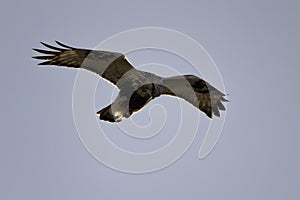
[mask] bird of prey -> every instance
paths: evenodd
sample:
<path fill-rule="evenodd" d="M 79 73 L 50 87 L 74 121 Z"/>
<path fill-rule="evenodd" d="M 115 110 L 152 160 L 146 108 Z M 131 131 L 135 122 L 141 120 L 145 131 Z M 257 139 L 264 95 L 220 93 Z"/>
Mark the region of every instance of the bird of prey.
<path fill-rule="evenodd" d="M 157 75 L 134 68 L 127 59 L 124 54 L 113 52 L 75 48 L 56 41 L 58 47 L 41 42 L 49 50 L 33 49 L 37 52 L 43 54 L 32 58 L 44 61 L 37 65 L 51 65 L 68 67 L 73 68 L 82 68 L 93 72 L 115 85 L 120 91 L 114 102 L 96 113 L 100 119 L 111 122 L 118 122 L 125 118 L 129 117 L 134 113 L 140 110 L 151 100 L 162 95 L 169 95 L 178 97 L 183 99 L 190 103 L 204 113 L 210 118 L 214 115 L 220 117 L 220 110 L 225 110 L 223 103 L 227 101 L 224 94 L 202 79 L 193 75 L 186 75 L 170 77 L 161 77 Z"/>

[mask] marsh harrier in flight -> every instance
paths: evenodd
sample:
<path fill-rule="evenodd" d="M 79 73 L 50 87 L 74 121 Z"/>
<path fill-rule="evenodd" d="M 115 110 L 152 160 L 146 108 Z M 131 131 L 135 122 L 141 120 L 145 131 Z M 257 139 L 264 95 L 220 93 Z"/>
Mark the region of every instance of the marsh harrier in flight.
<path fill-rule="evenodd" d="M 168 77 L 161 77 L 152 73 L 147 72 L 136 69 L 126 58 L 122 53 L 84 49 L 71 47 L 56 41 L 56 43 L 61 47 L 57 47 L 41 42 L 49 50 L 33 49 L 37 52 L 43 54 L 32 58 L 44 61 L 37 65 L 51 65 L 68 67 L 73 68 L 82 68 L 93 72 L 115 85 L 120 91 L 114 102 L 96 113 L 100 119 L 111 122 L 119 122 L 124 118 L 128 118 L 134 113 L 140 110 L 149 102 L 153 99 L 162 95 L 169 95 L 178 97 L 183 99 L 190 103 L 204 113 L 210 118 L 214 115 L 220 117 L 220 110 L 225 110 L 223 103 L 227 101 L 224 94 L 202 79 L 193 75 L 187 75 Z"/>

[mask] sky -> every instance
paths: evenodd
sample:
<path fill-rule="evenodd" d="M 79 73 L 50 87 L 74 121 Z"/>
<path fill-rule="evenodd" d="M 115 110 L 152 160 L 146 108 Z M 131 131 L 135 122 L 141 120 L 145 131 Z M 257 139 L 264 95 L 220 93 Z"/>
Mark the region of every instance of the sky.
<path fill-rule="evenodd" d="M 7 199 L 132 199 L 228 199 L 299 199 L 300 171 L 299 100 L 300 100 L 298 78 L 299 73 L 300 27 L 300 2 L 291 0 L 287 1 L 183 1 L 179 2 L 167 1 L 151 1 L 147 2 L 135 1 L 29 1 L 1 1 L 0 6 L 1 38 L 1 59 L 2 63 L 0 77 L 1 96 L 0 135 L 0 199 Z M 137 174 L 125 173 L 109 168 L 98 161 L 86 150 L 79 137 L 73 117 L 72 106 L 72 94 L 77 70 L 50 67 L 42 68 L 37 66 L 37 62 L 31 58 L 35 54 L 31 48 L 41 47 L 39 42 L 43 41 L 52 44 L 57 40 L 77 47 L 92 48 L 111 36 L 123 31 L 143 27 L 159 27 L 171 29 L 181 32 L 192 38 L 204 47 L 218 67 L 230 100 L 227 106 L 226 118 L 220 139 L 211 153 L 203 160 L 198 159 L 198 152 L 208 125 L 209 121 L 204 115 L 200 116 L 199 129 L 194 141 L 182 157 L 168 167 L 151 173 Z M 98 122 L 106 131 L 107 137 L 123 148 L 131 151 L 146 152 L 161 147 L 174 137 L 173 130 L 178 122 L 173 118 L 180 115 L 178 103 L 174 98 L 159 98 L 133 117 L 139 125 L 147 124 L 149 108 L 153 105 L 160 105 L 165 108 L 155 112 L 154 116 L 166 115 L 170 119 L 161 132 L 151 140 L 139 140 L 115 131 L 115 125 Z M 152 62 L 169 65 L 184 75 L 196 73 L 189 64 L 175 56 L 161 51 L 144 50 L 128 54 L 131 63 L 136 66 Z M 100 79 L 95 100 L 95 109 L 100 109 L 111 102 L 113 87 Z"/>

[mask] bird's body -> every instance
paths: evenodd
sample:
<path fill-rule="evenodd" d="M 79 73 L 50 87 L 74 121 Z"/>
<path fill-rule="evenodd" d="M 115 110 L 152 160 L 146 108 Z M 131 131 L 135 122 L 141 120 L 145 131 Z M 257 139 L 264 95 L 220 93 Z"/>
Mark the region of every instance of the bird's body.
<path fill-rule="evenodd" d="M 184 99 L 205 113 L 210 119 L 213 115 L 220 116 L 219 110 L 226 110 L 222 102 L 228 101 L 224 97 L 225 95 L 209 84 L 205 81 L 193 75 L 178 76 L 165 78 L 151 73 L 138 70 L 130 64 L 123 54 L 112 52 L 74 48 L 57 42 L 62 48 L 55 47 L 44 43 L 41 44 L 55 51 L 36 49 L 33 50 L 46 55 L 32 57 L 36 59 L 47 60 L 38 65 L 52 65 L 78 68 L 82 68 L 96 73 L 113 84 L 121 90 L 113 103 L 97 112 L 101 120 L 113 122 L 118 122 L 125 118 L 127 118 L 144 107 L 151 100 L 162 95 L 167 95 L 176 96 Z"/>
<path fill-rule="evenodd" d="M 151 100 L 159 96 L 163 93 L 162 78 L 151 73 L 141 71 L 134 69 L 132 69 L 122 76 L 116 84 L 120 91 L 118 95 L 112 104 L 96 113 L 99 115 L 100 119 L 113 122 L 114 121 L 120 121 L 124 118 L 127 118 L 139 110 L 144 106 Z"/>

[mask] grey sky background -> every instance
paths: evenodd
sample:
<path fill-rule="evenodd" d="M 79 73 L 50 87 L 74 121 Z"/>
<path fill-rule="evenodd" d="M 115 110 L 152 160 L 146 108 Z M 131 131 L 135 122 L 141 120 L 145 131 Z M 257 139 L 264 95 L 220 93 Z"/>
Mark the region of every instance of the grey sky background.
<path fill-rule="evenodd" d="M 0 142 L 0 199 L 178 199 L 295 199 L 299 199 L 300 171 L 299 101 L 300 99 L 298 78 L 299 74 L 300 26 L 300 1 L 184 1 L 177 3 L 170 1 L 150 1 L 146 3 L 138 1 L 40 1 L 28 1 L 4 1 L 0 2 L 1 42 L 1 62 L 0 85 L 1 89 Z M 198 151 L 204 135 L 199 133 L 191 147 L 179 160 L 169 167 L 154 173 L 135 175 L 117 172 L 99 163 L 85 150 L 78 137 L 72 114 L 72 90 L 77 70 L 50 68 L 39 68 L 31 57 L 33 54 L 32 47 L 40 47 L 39 41 L 53 42 L 58 40 L 74 46 L 92 48 L 108 37 L 121 31 L 144 26 L 154 26 L 175 29 L 188 35 L 204 46 L 218 66 L 223 78 L 231 102 L 227 105 L 228 110 L 225 124 L 221 138 L 211 154 L 203 160 L 198 160 Z M 121 138 L 121 143 L 134 150 L 147 151 L 168 141 L 173 136 L 167 133 L 160 133 L 167 135 L 148 144 Z M 167 60 L 168 55 L 162 56 L 159 52 L 143 51 L 130 56 L 131 62 L 138 65 L 149 62 L 160 62 L 160 56 Z M 167 104 L 166 109 L 175 116 L 180 113 L 175 100 L 170 98 L 163 98 L 156 103 Z M 97 91 L 98 109 L 110 102 L 110 96 L 101 97 L 102 91 Z M 182 73 L 194 73 L 181 65 L 181 61 L 176 62 L 174 57 L 173 66 Z M 104 93 L 111 91 L 112 87 L 103 81 L 99 87 Z M 146 109 L 134 117 L 141 122 L 148 112 Z M 204 128 L 209 121 L 202 115 Z M 118 142 L 117 135 L 111 134 L 112 140 Z"/>

